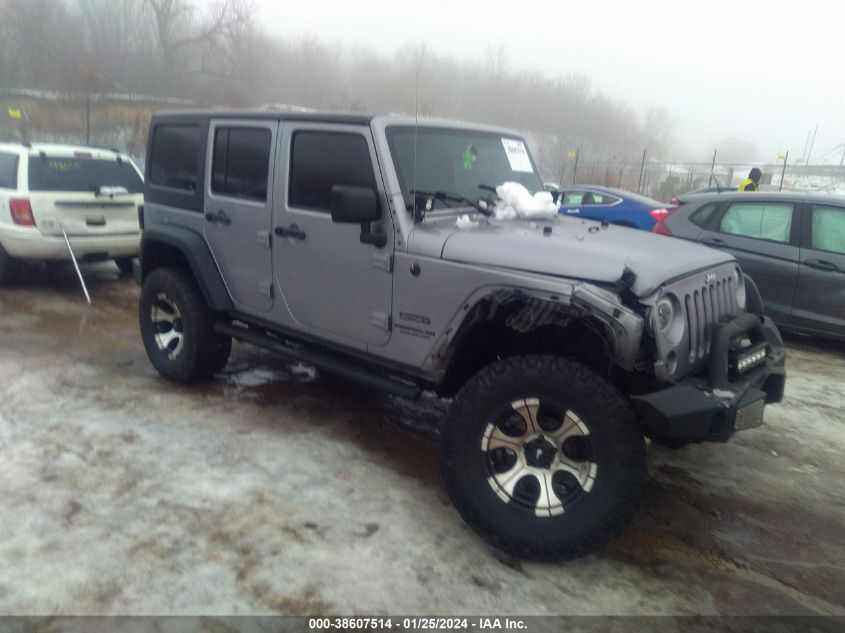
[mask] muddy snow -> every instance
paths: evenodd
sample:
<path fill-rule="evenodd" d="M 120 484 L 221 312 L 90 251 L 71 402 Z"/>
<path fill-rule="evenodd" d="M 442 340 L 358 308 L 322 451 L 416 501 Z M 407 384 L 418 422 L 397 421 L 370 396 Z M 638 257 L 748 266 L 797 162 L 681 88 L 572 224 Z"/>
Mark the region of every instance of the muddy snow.
<path fill-rule="evenodd" d="M 211 384 L 186 389 L 166 382 L 149 365 L 140 342 L 135 315 L 138 289 L 108 264 L 85 267 L 94 304 L 85 306 L 71 269 L 32 271 L 19 286 L 0 290 L 0 600 L 3 614 L 326 614 L 845 614 L 845 486 L 845 345 L 790 338 L 786 402 L 766 409 L 766 426 L 741 433 L 726 445 L 694 445 L 678 451 L 650 447 L 651 481 L 644 509 L 623 536 L 602 552 L 575 562 L 551 565 L 520 562 L 493 552 L 462 523 L 439 484 L 434 436 L 442 408 L 436 401 L 404 402 L 301 367 L 291 367 L 260 350 L 237 344 L 227 369 Z"/>

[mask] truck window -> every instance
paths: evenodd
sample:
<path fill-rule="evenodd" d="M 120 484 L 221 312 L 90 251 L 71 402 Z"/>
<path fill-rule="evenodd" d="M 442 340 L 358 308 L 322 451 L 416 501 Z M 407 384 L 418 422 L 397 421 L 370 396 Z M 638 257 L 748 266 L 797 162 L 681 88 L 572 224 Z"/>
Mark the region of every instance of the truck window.
<path fill-rule="evenodd" d="M 13 189 L 17 189 L 17 178 L 18 156 L 14 154 L 0 153 L 0 188 Z"/>
<path fill-rule="evenodd" d="M 350 133 L 300 131 L 295 133 L 292 140 L 289 205 L 330 212 L 331 208 L 331 188 L 336 185 L 376 188 L 374 172 L 367 142 L 362 135 Z"/>
<path fill-rule="evenodd" d="M 154 127 L 149 179 L 151 184 L 194 192 L 197 188 L 200 150 L 200 126 L 195 124 L 161 124 Z"/>
<path fill-rule="evenodd" d="M 230 127 L 222 127 L 216 129 L 215 136 L 212 169 L 212 191 L 217 194 L 261 201 L 266 201 L 267 197 L 271 135 L 271 130 L 264 128 Z"/>

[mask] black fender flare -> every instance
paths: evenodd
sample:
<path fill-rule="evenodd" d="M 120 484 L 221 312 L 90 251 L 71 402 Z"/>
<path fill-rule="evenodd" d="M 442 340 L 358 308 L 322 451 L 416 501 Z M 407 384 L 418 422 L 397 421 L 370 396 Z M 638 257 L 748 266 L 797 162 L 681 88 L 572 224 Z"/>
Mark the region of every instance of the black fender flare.
<path fill-rule="evenodd" d="M 141 279 L 161 264 L 156 261 L 156 245 L 164 245 L 179 252 L 190 266 L 193 276 L 208 305 L 212 310 L 224 312 L 233 310 L 231 298 L 209 248 L 203 236 L 187 228 L 172 225 L 165 228 L 153 227 L 144 230 L 141 242 L 140 253 Z"/>

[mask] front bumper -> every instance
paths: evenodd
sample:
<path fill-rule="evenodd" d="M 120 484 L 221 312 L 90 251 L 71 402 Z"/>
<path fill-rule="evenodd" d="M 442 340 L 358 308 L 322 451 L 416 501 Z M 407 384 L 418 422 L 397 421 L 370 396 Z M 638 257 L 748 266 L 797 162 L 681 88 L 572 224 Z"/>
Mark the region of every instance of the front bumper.
<path fill-rule="evenodd" d="M 711 354 L 707 377 L 689 377 L 667 388 L 647 394 L 632 397 L 634 407 L 643 422 L 647 434 L 654 437 L 701 441 L 727 441 L 735 431 L 755 426 L 762 422 L 763 404 L 780 402 L 784 393 L 786 352 L 778 329 L 769 317 L 747 314 L 716 327 L 712 337 Z M 747 334 L 754 343 L 764 343 L 767 354 L 764 363 L 745 374 L 732 373 L 728 360 L 730 343 L 738 335 Z"/>

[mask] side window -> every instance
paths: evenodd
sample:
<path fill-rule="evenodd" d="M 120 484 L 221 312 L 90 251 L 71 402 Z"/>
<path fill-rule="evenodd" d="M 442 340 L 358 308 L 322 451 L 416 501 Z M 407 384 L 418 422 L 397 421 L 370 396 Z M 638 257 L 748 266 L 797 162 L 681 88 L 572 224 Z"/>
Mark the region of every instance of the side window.
<path fill-rule="evenodd" d="M 17 189 L 17 178 L 18 156 L 13 154 L 0 153 L 0 188 Z"/>
<path fill-rule="evenodd" d="M 271 131 L 265 128 L 223 127 L 215 129 L 214 150 L 212 168 L 212 191 L 218 194 L 266 202 L 267 193 L 271 139 Z"/>
<path fill-rule="evenodd" d="M 292 141 L 292 151 L 290 173 L 290 205 L 329 212 L 331 208 L 331 188 L 336 185 L 376 188 L 373 166 L 366 140 L 363 136 L 354 133 L 310 132 L 301 131 L 294 134 Z"/>
<path fill-rule="evenodd" d="M 597 204 L 604 205 L 611 205 L 619 201 L 619 198 L 614 197 L 606 194 L 597 194 L 595 193 L 593 194 Z"/>
<path fill-rule="evenodd" d="M 789 243 L 793 216 L 793 205 L 788 203 L 770 202 L 742 202 L 731 204 L 721 219 L 719 228 L 720 232 L 752 238 L 785 243 Z"/>
<path fill-rule="evenodd" d="M 570 191 L 565 193 L 564 198 L 562 204 L 564 205 L 575 206 L 580 205 L 585 193 L 581 191 Z"/>
<path fill-rule="evenodd" d="M 845 207 L 839 207 L 819 205 L 812 205 L 812 225 L 811 248 L 845 255 Z"/>
<path fill-rule="evenodd" d="M 149 177 L 151 184 L 194 192 L 197 188 L 200 150 L 200 127 L 195 124 L 160 124 L 155 127 L 153 133 L 152 152 Z"/>
<path fill-rule="evenodd" d="M 702 228 L 706 226 L 711 217 L 712 217 L 717 205 L 714 202 L 700 207 L 693 212 L 689 217 L 689 221 Z"/>

